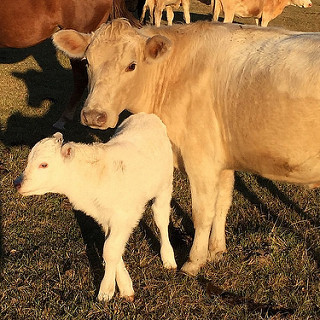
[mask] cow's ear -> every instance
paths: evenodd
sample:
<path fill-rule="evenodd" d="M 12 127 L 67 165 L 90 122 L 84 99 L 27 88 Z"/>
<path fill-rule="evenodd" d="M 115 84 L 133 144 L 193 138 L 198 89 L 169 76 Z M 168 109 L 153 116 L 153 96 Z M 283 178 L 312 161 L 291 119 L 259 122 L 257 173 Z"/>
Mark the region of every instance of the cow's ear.
<path fill-rule="evenodd" d="M 169 39 L 165 37 L 160 35 L 157 35 L 150 38 L 146 41 L 145 49 L 144 52 L 146 60 L 149 61 L 155 60 L 163 57 L 168 53 L 170 49 L 172 44 L 170 40 Z"/>
<path fill-rule="evenodd" d="M 74 30 L 62 30 L 53 34 L 52 38 L 53 42 L 56 47 L 64 52 L 71 58 L 79 58 L 79 59 L 83 58 L 86 50 L 90 42 L 91 38 L 90 34 L 81 33 Z"/>
<path fill-rule="evenodd" d="M 61 153 L 63 158 L 66 159 L 72 159 L 74 155 L 74 148 L 72 144 L 73 143 L 67 143 L 63 145 L 61 149 Z"/>

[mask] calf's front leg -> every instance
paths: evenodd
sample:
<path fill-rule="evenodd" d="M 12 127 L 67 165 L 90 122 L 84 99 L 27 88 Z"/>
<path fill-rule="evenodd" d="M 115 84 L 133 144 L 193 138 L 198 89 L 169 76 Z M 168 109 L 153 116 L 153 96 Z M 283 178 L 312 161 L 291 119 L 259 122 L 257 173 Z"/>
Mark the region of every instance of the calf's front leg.
<path fill-rule="evenodd" d="M 103 253 L 103 258 L 105 262 L 105 273 L 103 278 L 101 282 L 100 289 L 98 295 L 98 300 L 102 301 L 106 301 L 110 300 L 113 296 L 115 291 L 115 282 L 116 276 L 119 281 L 120 285 L 120 294 L 126 295 L 133 296 L 133 289 L 131 293 L 130 285 L 132 289 L 132 286 L 131 280 L 129 274 L 122 269 L 125 268 L 122 260 L 122 256 L 125 248 L 126 242 L 128 241 L 132 228 L 128 229 L 128 226 L 124 226 L 120 224 L 116 227 L 111 226 L 111 230 L 109 235 L 104 244 Z"/>
<path fill-rule="evenodd" d="M 120 261 L 117 266 L 116 273 L 116 282 L 118 286 L 120 292 L 120 296 L 125 298 L 126 300 L 133 301 L 134 299 L 134 292 L 131 279 L 129 274 L 124 264 L 122 257 L 121 257 Z"/>

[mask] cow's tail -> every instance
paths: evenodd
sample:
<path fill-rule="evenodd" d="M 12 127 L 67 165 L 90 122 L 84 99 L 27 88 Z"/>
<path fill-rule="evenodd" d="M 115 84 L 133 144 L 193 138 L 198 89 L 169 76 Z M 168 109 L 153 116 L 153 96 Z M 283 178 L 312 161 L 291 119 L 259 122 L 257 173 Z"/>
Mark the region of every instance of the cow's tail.
<path fill-rule="evenodd" d="M 125 18 L 130 22 L 132 26 L 139 28 L 141 28 L 142 25 L 140 23 L 134 16 L 127 8 L 125 2 L 125 0 L 113 0 L 113 6 L 112 10 L 111 19 L 124 18 Z"/>

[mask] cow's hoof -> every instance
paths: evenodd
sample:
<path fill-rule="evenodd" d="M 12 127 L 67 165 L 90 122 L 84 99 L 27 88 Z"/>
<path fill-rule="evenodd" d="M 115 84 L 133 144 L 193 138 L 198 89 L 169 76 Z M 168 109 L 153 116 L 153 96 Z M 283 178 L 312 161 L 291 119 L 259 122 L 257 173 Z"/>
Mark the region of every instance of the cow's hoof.
<path fill-rule="evenodd" d="M 196 276 L 197 275 L 199 271 L 201 266 L 198 264 L 194 263 L 190 261 L 188 261 L 182 266 L 181 271 L 184 273 L 192 276 Z"/>
<path fill-rule="evenodd" d="M 221 260 L 226 252 L 226 250 L 218 251 L 218 252 L 214 250 L 215 251 L 210 251 L 208 252 L 208 256 L 207 260 L 210 262 L 217 262 Z"/>

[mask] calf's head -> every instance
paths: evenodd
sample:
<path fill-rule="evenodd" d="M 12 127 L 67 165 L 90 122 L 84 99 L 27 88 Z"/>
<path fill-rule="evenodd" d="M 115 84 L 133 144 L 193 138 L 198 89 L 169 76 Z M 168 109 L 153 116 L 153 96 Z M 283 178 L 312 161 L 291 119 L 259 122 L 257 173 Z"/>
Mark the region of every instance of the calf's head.
<path fill-rule="evenodd" d="M 70 159 L 72 155 L 72 149 L 69 144 L 63 145 L 63 137 L 61 133 L 56 133 L 50 138 L 46 138 L 37 143 L 32 149 L 28 157 L 28 163 L 23 173 L 14 181 L 14 185 L 22 196 L 37 195 L 41 195 L 50 192 L 57 192 L 59 193 L 66 177 L 63 170 L 66 159 Z"/>
<path fill-rule="evenodd" d="M 162 36 L 158 35 L 151 37 L 144 36 L 139 30 L 135 29 L 125 19 L 117 19 L 112 22 L 107 24 L 103 24 L 97 31 L 91 34 L 85 34 L 77 32 L 73 30 L 63 30 L 59 31 L 53 35 L 53 41 L 57 48 L 61 49 L 71 58 L 86 59 L 89 82 L 89 93 L 83 109 L 81 113 L 81 120 L 82 124 L 87 125 L 93 128 L 104 129 L 116 126 L 119 114 L 125 109 L 135 112 L 133 105 L 138 94 L 143 92 L 142 86 L 145 86 L 146 71 L 145 66 L 161 61 L 167 54 L 170 50 L 171 46 L 170 40 Z M 149 112 L 152 110 L 138 110 Z"/>

